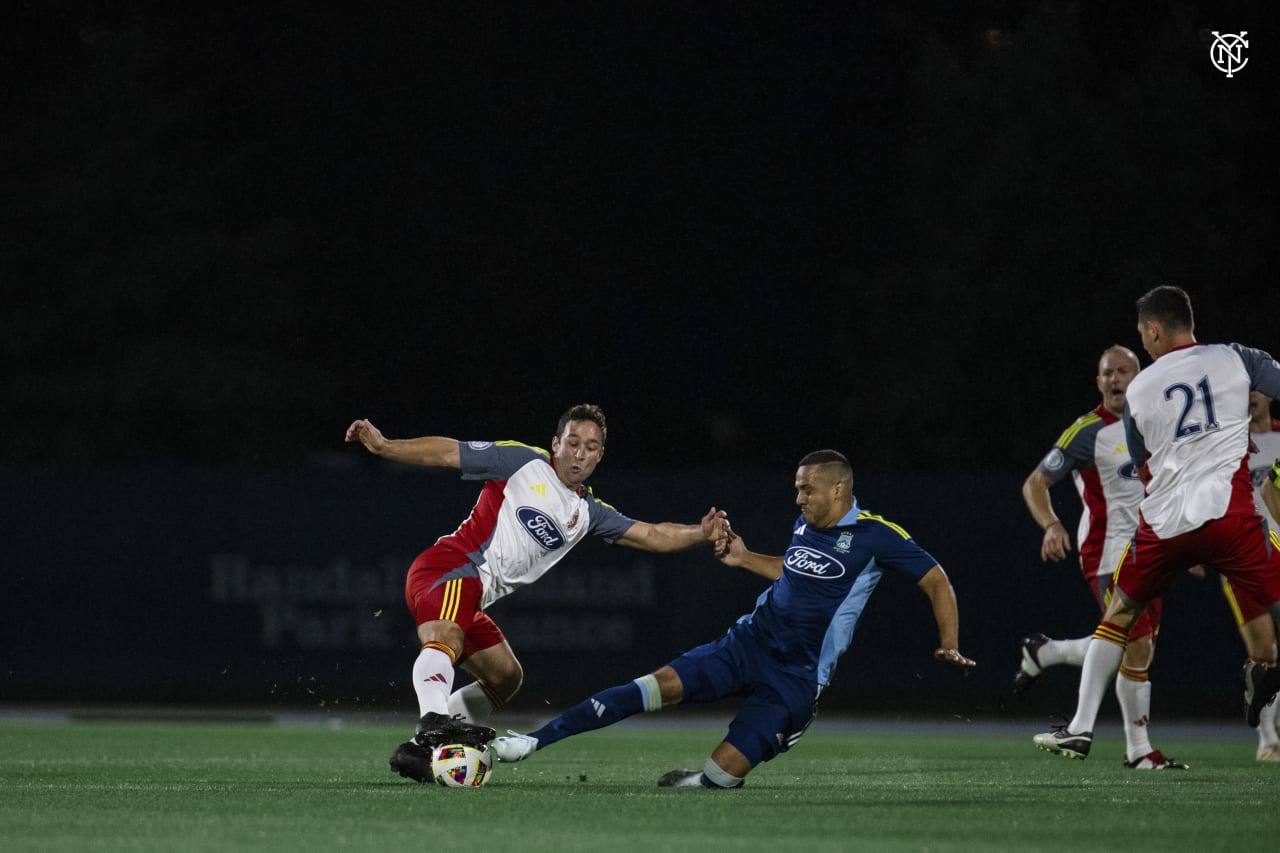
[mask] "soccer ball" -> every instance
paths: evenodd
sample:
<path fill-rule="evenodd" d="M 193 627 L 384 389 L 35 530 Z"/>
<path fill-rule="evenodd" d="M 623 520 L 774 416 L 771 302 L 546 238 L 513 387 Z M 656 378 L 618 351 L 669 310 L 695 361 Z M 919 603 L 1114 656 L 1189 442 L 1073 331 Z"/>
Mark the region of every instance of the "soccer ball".
<path fill-rule="evenodd" d="M 450 744 L 434 748 L 432 752 L 432 771 L 435 782 L 443 787 L 480 787 L 488 781 L 493 758 L 487 747 L 483 746 L 478 747 L 459 744 Z"/>

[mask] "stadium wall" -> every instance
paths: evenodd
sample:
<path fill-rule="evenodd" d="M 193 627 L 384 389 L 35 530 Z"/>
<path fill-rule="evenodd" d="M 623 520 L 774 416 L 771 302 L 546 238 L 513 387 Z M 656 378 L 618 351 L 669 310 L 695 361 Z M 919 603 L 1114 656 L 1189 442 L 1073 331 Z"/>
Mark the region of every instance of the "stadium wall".
<path fill-rule="evenodd" d="M 9 591 L 0 604 L 0 703 L 159 704 L 280 708 L 411 710 L 415 705 L 407 676 L 417 643 L 403 600 L 403 575 L 412 557 L 466 517 L 477 487 L 440 472 L 379 465 L 357 468 L 8 467 L 0 470 L 0 504 L 6 527 L 2 554 Z M 1098 615 L 1073 561 L 1045 566 L 1038 559 L 1040 537 L 1018 496 L 1021 475 L 975 472 L 858 474 L 855 490 L 863 507 L 905 526 L 949 571 L 960 601 L 962 650 L 980 664 L 964 674 L 931 661 L 936 638 L 927 601 L 911 584 L 890 575 L 882 583 L 824 702 L 824 709 L 855 712 L 976 714 L 1004 710 L 1020 637 L 1034 629 L 1059 637 L 1091 632 Z M 526 669 L 526 686 L 514 707 L 536 713 L 577 700 L 594 690 L 654 669 L 685 648 L 715 638 L 752 606 L 765 582 L 715 562 L 708 549 L 663 556 L 588 541 L 545 578 L 491 608 Z M 727 509 L 735 528 L 754 550 L 781 553 L 796 515 L 789 472 L 628 470 L 611 466 L 594 481 L 596 493 L 629 515 L 646 520 L 696 520 L 712 504 Z M 1169 598 L 1153 677 L 1177 715 L 1236 715 L 1242 648 L 1216 582 L 1185 579 Z M 1044 687 L 1017 710 L 1066 712 L 1074 705 L 1075 670 L 1046 675 Z M 1077 517 L 1075 496 L 1057 492 L 1064 518 Z"/>

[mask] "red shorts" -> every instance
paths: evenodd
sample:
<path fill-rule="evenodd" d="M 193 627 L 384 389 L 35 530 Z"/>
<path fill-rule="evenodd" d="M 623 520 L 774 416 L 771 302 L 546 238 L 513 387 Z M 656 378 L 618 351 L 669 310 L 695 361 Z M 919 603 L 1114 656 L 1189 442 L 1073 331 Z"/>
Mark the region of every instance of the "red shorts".
<path fill-rule="evenodd" d="M 1268 611 L 1265 603 L 1246 590 L 1236 588 L 1228 578 L 1222 577 L 1222 589 L 1238 625 L 1241 626 Z M 1270 563 L 1275 571 L 1280 572 L 1280 533 L 1273 529 L 1269 533 L 1269 551 Z"/>
<path fill-rule="evenodd" d="M 506 639 L 494 621 L 478 608 L 483 588 L 474 566 L 469 563 L 457 566 L 458 556 L 453 552 L 429 548 L 418 556 L 408 571 L 405 590 L 406 603 L 417 625 L 438 620 L 455 622 L 464 632 L 464 646 L 458 664 L 475 653 L 502 643 Z"/>
<path fill-rule="evenodd" d="M 1116 570 L 1115 584 L 1131 601 L 1149 602 L 1160 596 L 1177 577 L 1193 566 L 1200 565 L 1216 570 L 1228 579 L 1239 600 L 1251 602 L 1250 606 L 1263 610 L 1280 599 L 1280 561 L 1273 562 L 1268 545 L 1265 525 L 1258 515 L 1231 515 L 1210 521 L 1196 529 L 1165 540 L 1159 539 L 1144 519 L 1140 523 L 1134 542 Z"/>

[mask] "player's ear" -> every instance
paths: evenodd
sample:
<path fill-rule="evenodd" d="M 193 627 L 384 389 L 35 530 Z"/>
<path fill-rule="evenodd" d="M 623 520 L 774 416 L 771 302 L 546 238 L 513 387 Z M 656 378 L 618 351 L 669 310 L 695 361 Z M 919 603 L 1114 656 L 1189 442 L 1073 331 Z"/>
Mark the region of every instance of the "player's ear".
<path fill-rule="evenodd" d="M 553 456 L 558 452 L 559 446 L 559 437 L 553 436 L 551 443 L 551 452 Z"/>

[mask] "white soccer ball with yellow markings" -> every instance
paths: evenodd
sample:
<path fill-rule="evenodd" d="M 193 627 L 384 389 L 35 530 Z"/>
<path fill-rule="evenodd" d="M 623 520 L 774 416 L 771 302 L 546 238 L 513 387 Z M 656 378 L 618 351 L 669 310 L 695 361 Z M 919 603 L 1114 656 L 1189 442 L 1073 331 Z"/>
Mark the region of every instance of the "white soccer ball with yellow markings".
<path fill-rule="evenodd" d="M 492 754 L 487 747 L 478 747 L 460 744 L 450 744 L 437 747 L 432 751 L 432 771 L 435 782 L 443 787 L 480 787 L 488 781 L 493 760 Z"/>

